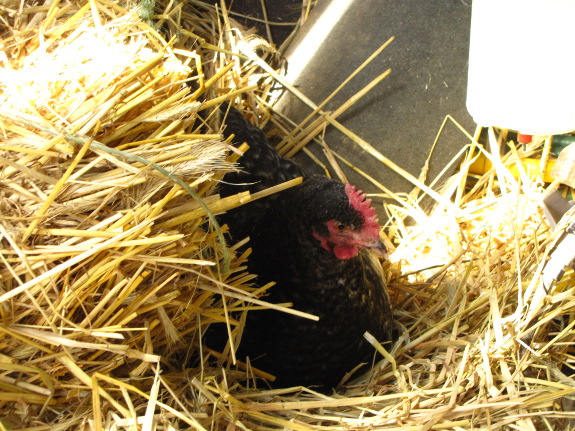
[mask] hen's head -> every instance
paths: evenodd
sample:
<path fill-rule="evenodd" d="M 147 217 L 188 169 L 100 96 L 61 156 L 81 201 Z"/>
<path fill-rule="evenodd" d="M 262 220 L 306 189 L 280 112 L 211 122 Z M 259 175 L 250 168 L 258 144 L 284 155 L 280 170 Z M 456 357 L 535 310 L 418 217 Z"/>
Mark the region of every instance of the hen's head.
<path fill-rule="evenodd" d="M 378 237 L 380 228 L 375 210 L 371 205 L 371 200 L 366 198 L 365 194 L 351 185 L 339 183 L 328 197 L 329 201 L 323 205 L 322 217 L 314 225 L 312 232 L 314 238 L 320 242 L 322 247 L 331 252 L 339 259 L 349 259 L 355 257 L 363 247 L 373 249 L 381 254 L 385 254 L 385 248 Z"/>

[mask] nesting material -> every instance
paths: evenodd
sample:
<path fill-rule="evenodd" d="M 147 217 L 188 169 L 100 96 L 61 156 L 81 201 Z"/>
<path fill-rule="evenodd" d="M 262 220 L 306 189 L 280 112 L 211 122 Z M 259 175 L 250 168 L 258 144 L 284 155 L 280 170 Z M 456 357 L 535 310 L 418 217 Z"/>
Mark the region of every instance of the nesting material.
<path fill-rule="evenodd" d="M 523 149 L 491 132 L 489 154 L 471 138 L 461 160 L 445 168 L 454 173 L 444 184 L 418 187 L 410 195 L 393 195 L 381 186 L 390 220 L 385 230 L 397 248 L 385 266 L 401 337 L 392 345 L 374 344 L 374 365 L 368 374 L 351 377 L 336 395 L 317 394 L 312 388 L 271 389 L 253 377 L 263 373 L 234 361 L 232 352 L 210 352 L 199 337 L 212 321 L 227 321 L 232 342 L 240 341 L 243 310 L 273 306 L 260 299 L 268 285 L 257 289 L 243 269 L 248 253 L 240 255 L 223 242 L 224 231 L 212 216 L 254 198 L 244 194 L 220 200 L 216 193 L 217 182 L 238 157 L 220 137 L 213 116 L 197 114 L 241 95 L 248 115 L 262 126 L 270 120 L 267 100 L 276 83 L 262 65 L 236 47 L 249 45 L 225 10 L 191 0 L 187 6 L 159 0 L 157 21 L 165 31 L 179 36 L 167 41 L 130 11 L 106 0 L 72 2 L 47 1 L 42 7 L 10 0 L 0 7 L 6 29 L 1 32 L 0 92 L 0 428 L 40 430 L 273 429 L 331 429 L 441 430 L 490 429 L 552 430 L 572 427 L 575 380 L 571 377 L 575 278 L 571 269 L 546 289 L 541 282 L 545 265 L 575 215 L 569 214 L 555 232 L 548 227 L 541 206 L 542 183 L 523 169 L 522 160 L 541 157 L 542 141 Z M 490 159 L 491 165 L 484 174 L 470 174 L 470 168 L 479 157 Z M 296 141 L 281 142 L 283 153 L 293 151 L 313 137 L 299 135 Z M 316 135 L 317 124 L 337 123 L 324 112 L 308 131 Z M 373 156 L 378 157 L 356 134 L 348 135 Z M 434 200 L 431 210 L 423 211 L 423 197 Z M 499 145 L 508 149 L 500 158 Z M 376 186 L 385 179 L 372 178 Z"/>
<path fill-rule="evenodd" d="M 132 428 L 143 421 L 152 425 L 156 414 L 167 414 L 168 421 L 178 417 L 189 425 L 198 426 L 195 414 L 183 414 L 168 406 L 156 411 L 163 398 L 160 382 L 163 358 L 199 356 L 196 350 L 200 329 L 211 321 L 224 319 L 220 293 L 235 288 L 236 302 L 254 296 L 241 285 L 248 278 L 236 275 L 242 260 L 224 245 L 222 229 L 213 222 L 213 213 L 238 205 L 243 196 L 220 200 L 213 192 L 220 176 L 235 167 L 228 146 L 218 133 L 206 133 L 197 115 L 200 96 L 217 82 L 204 80 L 198 53 L 175 49 L 135 14 L 105 0 L 62 4 L 56 1 L 40 6 L 9 4 L 10 29 L 2 33 L 3 56 L 0 71 L 0 281 L 0 408 L 3 425 L 10 429 L 57 423 L 60 429 Z M 196 92 L 185 84 L 190 78 L 196 82 Z"/>

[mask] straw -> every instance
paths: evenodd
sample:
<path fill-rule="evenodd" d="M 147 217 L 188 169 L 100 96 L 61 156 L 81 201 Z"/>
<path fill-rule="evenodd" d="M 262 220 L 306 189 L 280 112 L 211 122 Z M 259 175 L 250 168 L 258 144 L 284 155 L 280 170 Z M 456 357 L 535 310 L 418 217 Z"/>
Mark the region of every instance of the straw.
<path fill-rule="evenodd" d="M 526 148 L 510 141 L 505 130 L 490 129 L 488 149 L 478 143 L 479 129 L 474 135 L 460 128 L 466 147 L 442 172 L 443 181 L 408 175 L 400 165 L 337 121 L 336 116 L 377 84 L 385 88 L 386 71 L 331 115 L 287 85 L 285 89 L 308 101 L 314 114 L 299 128 L 273 113 L 271 90 L 284 80 L 270 64 L 278 64 L 277 52 L 237 25 L 224 6 L 199 2 L 156 1 L 155 30 L 130 10 L 108 0 L 53 2 L 39 5 L 11 0 L 1 6 L 0 119 L 0 429 L 45 430 L 227 429 L 372 430 L 571 429 L 575 418 L 570 409 L 575 391 L 573 342 L 575 309 L 573 269 L 565 268 L 562 277 L 542 285 L 548 261 L 553 259 L 575 217 L 570 212 L 557 230 L 549 229 L 542 211 L 543 180 L 522 166 L 525 159 L 550 158 L 546 136 Z M 383 267 L 395 311 L 398 339 L 383 345 L 366 334 L 374 348 L 373 362 L 366 373 L 350 372 L 337 392 L 322 394 L 304 387 L 270 389 L 261 378 L 274 378 L 235 357 L 247 313 L 269 308 L 311 319 L 317 318 L 285 304 L 267 304 L 264 296 L 274 283 L 259 287 L 245 269 L 250 250 L 227 242 L 227 226 L 218 226 L 215 215 L 300 183 L 300 179 L 251 195 L 247 192 L 220 199 L 217 183 L 248 147 L 233 150 L 222 138 L 215 109 L 224 101 L 240 107 L 254 123 L 277 126 L 286 136 L 281 152 L 302 149 L 330 123 L 349 136 L 360 148 L 413 183 L 412 193 L 395 193 L 376 173 L 348 163 L 344 154 L 329 153 L 325 168 L 342 161 L 342 175 L 352 168 L 371 181 L 370 196 L 386 197 L 386 241 L 394 251 Z M 226 323 L 230 340 L 223 353 L 207 348 L 202 337 L 214 322 Z M 302 20 L 307 16 L 312 2 L 302 3 Z M 431 196 L 435 205 L 425 210 L 421 202 Z M 253 44 L 266 48 L 260 57 L 252 50 Z"/>

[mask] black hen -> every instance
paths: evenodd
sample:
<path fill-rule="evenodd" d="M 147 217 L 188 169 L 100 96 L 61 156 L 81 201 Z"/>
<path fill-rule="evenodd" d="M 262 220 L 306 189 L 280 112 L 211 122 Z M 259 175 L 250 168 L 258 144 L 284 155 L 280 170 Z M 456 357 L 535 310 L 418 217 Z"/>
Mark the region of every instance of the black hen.
<path fill-rule="evenodd" d="M 322 176 L 309 176 L 300 185 L 229 212 L 220 219 L 229 225 L 233 240 L 238 241 L 249 235 L 253 251 L 249 258 L 249 271 L 258 275 L 257 282 L 262 285 L 271 281 L 276 281 L 265 300 L 275 303 L 293 302 L 293 308 L 319 316 L 318 322 L 271 310 L 249 312 L 238 357 L 249 356 L 254 366 L 275 375 L 277 385 L 317 385 L 327 388 L 335 386 L 345 374 L 373 354 L 374 348 L 362 337 L 366 330 L 383 342 L 391 340 L 393 323 L 391 307 L 379 265 L 374 263 L 365 248 L 380 248 L 379 229 L 375 211 L 363 194 L 352 186 Z M 243 172 L 227 174 L 220 192 L 223 197 L 244 190 L 257 191 L 302 175 L 301 169 L 291 161 L 280 157 L 260 129 L 248 123 L 238 111 L 232 108 L 226 114 L 224 136 L 235 135 L 234 144 L 249 143 L 250 149 L 239 160 Z"/>

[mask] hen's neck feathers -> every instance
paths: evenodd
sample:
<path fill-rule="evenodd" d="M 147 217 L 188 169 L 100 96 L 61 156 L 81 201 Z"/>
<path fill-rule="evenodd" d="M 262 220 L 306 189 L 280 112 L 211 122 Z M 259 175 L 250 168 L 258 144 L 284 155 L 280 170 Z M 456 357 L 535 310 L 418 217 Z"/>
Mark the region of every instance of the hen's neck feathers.
<path fill-rule="evenodd" d="M 341 274 L 344 269 L 355 265 L 356 258 L 342 260 L 337 258 L 334 253 L 323 248 L 320 242 L 312 235 L 315 230 L 325 229 L 325 218 L 333 212 L 332 206 L 349 206 L 344 193 L 338 192 L 342 184 L 325 177 L 313 176 L 307 178 L 301 185 L 280 193 L 276 198 L 272 207 L 258 223 L 257 229 L 252 232 L 251 242 L 254 252 L 253 260 L 264 260 L 265 264 L 258 264 L 258 270 L 263 270 L 262 266 L 272 267 L 276 277 L 281 270 L 283 277 L 289 278 L 294 273 L 305 274 L 307 280 L 323 278 L 331 274 Z M 322 274 L 318 276 L 317 267 L 323 268 Z"/>

